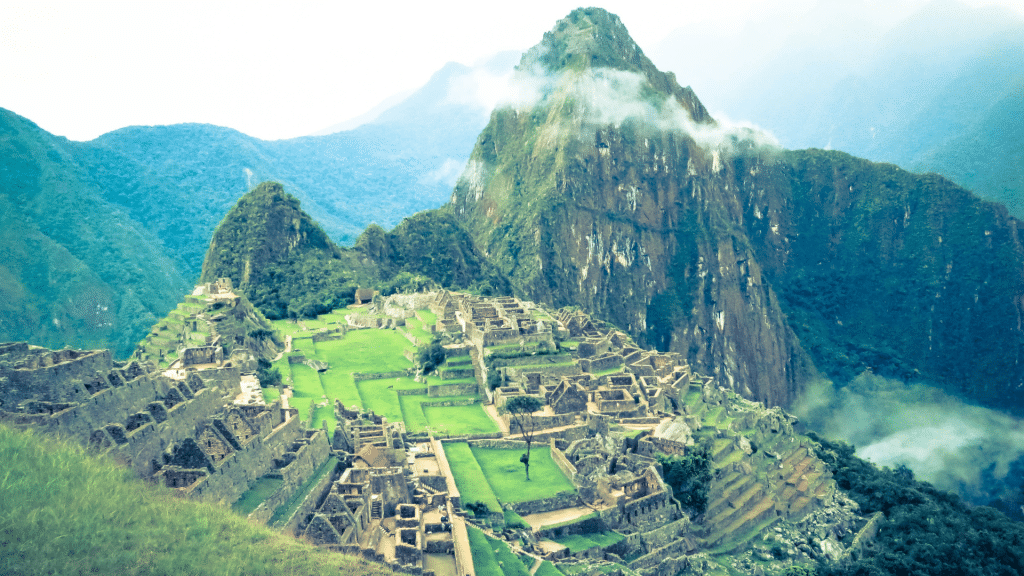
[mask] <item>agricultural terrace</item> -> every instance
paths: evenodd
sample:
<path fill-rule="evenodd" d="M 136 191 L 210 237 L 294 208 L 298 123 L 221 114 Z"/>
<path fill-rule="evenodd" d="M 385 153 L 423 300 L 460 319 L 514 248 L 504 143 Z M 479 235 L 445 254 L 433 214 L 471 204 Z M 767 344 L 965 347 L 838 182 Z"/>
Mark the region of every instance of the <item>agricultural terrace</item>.
<path fill-rule="evenodd" d="M 482 502 L 493 512 L 501 513 L 500 502 L 511 503 L 528 501 L 551 497 L 563 492 L 575 492 L 575 488 L 553 461 L 548 446 L 533 446 L 530 455 L 530 481 L 525 480 L 525 469 L 519 458 L 526 451 L 518 448 L 512 450 L 470 447 L 465 443 L 444 443 L 444 449 L 456 483 L 464 502 Z"/>
<path fill-rule="evenodd" d="M 414 364 L 405 356 L 415 348 L 400 331 L 385 329 L 349 330 L 342 339 L 314 342 L 310 336 L 319 329 L 340 326 L 345 317 L 337 311 L 314 320 L 287 321 L 281 320 L 274 322 L 275 328 L 292 337 L 292 351 L 274 363 L 285 382 L 293 386 L 291 405 L 298 410 L 303 421 L 309 419 L 311 402 L 316 405 L 310 427 L 320 427 L 325 420 L 331 433 L 336 425 L 333 402 L 338 399 L 346 406 L 371 410 L 391 421 L 404 421 L 409 433 L 425 433 L 428 429 L 441 436 L 494 433 L 500 431 L 496 423 L 485 413 L 476 396 L 461 395 L 440 397 L 427 397 L 427 384 L 415 381 L 411 376 L 392 377 L 355 381 L 354 373 L 370 374 L 400 371 L 412 368 Z M 289 363 L 288 356 L 300 356 L 325 362 L 330 366 L 325 372 L 318 372 L 304 363 Z M 474 377 L 444 380 L 433 374 L 428 380 L 430 386 L 462 385 L 475 383 Z M 473 368 L 469 355 L 452 359 L 454 368 Z M 428 320 L 436 321 L 430 312 L 416 311 Z M 442 403 L 467 403 L 457 406 L 436 406 Z M 422 343 L 429 344 L 432 338 L 428 336 Z"/>
<path fill-rule="evenodd" d="M 522 560 L 511 551 L 505 542 L 490 537 L 478 528 L 470 525 L 467 526 L 474 568 L 476 573 L 481 576 L 530 576 L 530 572 Z"/>

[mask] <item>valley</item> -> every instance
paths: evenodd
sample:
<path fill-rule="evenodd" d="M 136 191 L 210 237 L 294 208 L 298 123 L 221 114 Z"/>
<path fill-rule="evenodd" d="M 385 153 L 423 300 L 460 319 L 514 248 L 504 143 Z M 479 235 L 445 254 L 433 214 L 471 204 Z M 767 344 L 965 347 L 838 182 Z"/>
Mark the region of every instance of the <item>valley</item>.
<path fill-rule="evenodd" d="M 593 8 L 573 10 L 523 56 L 511 80 L 516 97 L 499 103 L 487 121 L 445 128 L 463 110 L 443 96 L 463 70 L 450 67 L 410 102 L 444 111 L 419 119 L 409 103 L 361 130 L 271 143 L 207 124 L 124 129 L 83 144 L 52 136 L 15 114 L 0 110 L 7 254 L 0 280 L 0 395 L 0 451 L 52 452 L 74 464 L 41 473 L 58 489 L 73 467 L 109 476 L 91 483 L 78 498 L 103 502 L 107 488 L 143 478 L 153 491 L 124 488 L 157 518 L 137 522 L 140 539 L 118 533 L 88 546 L 79 524 L 40 524 L 58 509 L 40 501 L 0 517 L 0 572 L 203 572 L 175 542 L 159 545 L 165 496 L 177 497 L 197 531 L 240 531 L 249 541 L 231 546 L 283 550 L 281 534 L 303 541 L 281 557 L 252 554 L 246 573 L 315 573 L 293 556 L 307 554 L 340 573 L 714 575 L 982 574 L 1023 572 L 1018 415 L 1024 410 L 1024 244 L 1012 213 L 935 174 L 916 174 L 833 150 L 784 150 L 770 134 L 713 117 L 693 90 L 653 65 L 616 15 Z M 0 500 L 23 498 L 28 484 L 42 482 L 15 464 L 0 483 Z M 415 177 L 472 149 L 460 177 Z"/>

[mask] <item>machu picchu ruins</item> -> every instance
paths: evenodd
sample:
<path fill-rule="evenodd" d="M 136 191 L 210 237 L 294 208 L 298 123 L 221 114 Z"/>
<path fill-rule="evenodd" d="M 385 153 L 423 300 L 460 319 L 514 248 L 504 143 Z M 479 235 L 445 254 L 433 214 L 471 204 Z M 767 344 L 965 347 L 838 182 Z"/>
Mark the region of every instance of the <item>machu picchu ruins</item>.
<path fill-rule="evenodd" d="M 692 369 L 679 354 L 641 350 L 625 333 L 571 308 L 555 311 L 512 297 L 489 298 L 448 291 L 377 296 L 318 320 L 267 322 L 224 281 L 199 287 L 140 343 L 132 361 L 114 362 L 108 351 L 46 350 L 18 342 L 0 346 L 0 421 L 73 437 L 187 497 L 233 505 L 238 512 L 329 549 L 382 563 L 401 573 L 438 575 L 474 574 L 474 547 L 483 541 L 517 556 L 533 570 L 547 562 L 568 574 L 718 573 L 844 557 L 870 537 L 870 525 L 836 486 L 810 439 L 795 432 L 793 415 L 745 399 Z M 704 453 L 710 480 L 696 509 L 666 481 L 665 463 Z M 541 409 L 514 420 L 506 407 L 516 397 L 534 398 Z M 260 386 L 258 367 L 271 365 L 284 372 L 280 386 Z M 526 481 L 522 471 L 528 439 L 531 447 L 530 469 L 543 479 Z M 427 368 L 422 350 L 443 349 L 443 360 Z M 370 356 L 394 344 L 386 363 Z M 358 338 L 370 338 L 368 346 L 353 353 Z"/>

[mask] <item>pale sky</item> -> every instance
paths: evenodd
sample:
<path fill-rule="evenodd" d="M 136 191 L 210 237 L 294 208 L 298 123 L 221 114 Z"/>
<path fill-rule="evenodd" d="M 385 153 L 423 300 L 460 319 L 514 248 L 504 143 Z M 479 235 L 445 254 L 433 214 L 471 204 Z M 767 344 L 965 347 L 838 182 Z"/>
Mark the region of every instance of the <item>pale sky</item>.
<path fill-rule="evenodd" d="M 203 122 L 229 127 L 262 139 L 279 139 L 306 135 L 364 112 L 393 94 L 418 87 L 449 60 L 471 64 L 502 50 L 526 50 L 579 2 L 558 0 L 524 0 L 499 4 L 474 1 L 309 2 L 207 1 L 56 2 L 0 0 L 0 106 L 30 119 L 49 132 L 83 141 L 124 126 Z M 648 53 L 675 29 L 698 27 L 726 32 L 797 21 L 815 7 L 815 0 L 746 0 L 651 2 L 640 0 L 610 0 L 596 4 L 618 14 L 638 44 Z M 821 0 L 825 3 L 855 6 L 875 20 L 889 24 L 924 4 L 925 0 Z M 1024 0 L 998 1 L 1024 15 Z M 705 54 L 691 55 L 714 64 L 715 45 Z M 965 3 L 975 6 L 996 2 L 969 0 Z"/>

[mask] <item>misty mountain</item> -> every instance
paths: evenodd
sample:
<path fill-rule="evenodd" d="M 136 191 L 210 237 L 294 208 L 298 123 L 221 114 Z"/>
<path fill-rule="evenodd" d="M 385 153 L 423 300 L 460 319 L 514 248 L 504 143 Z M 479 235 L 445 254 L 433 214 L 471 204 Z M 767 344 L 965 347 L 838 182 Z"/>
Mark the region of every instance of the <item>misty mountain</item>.
<path fill-rule="evenodd" d="M 724 46 L 715 65 L 698 65 L 684 56 L 712 40 L 707 30 L 692 28 L 678 30 L 657 48 L 658 61 L 694 79 L 694 84 L 712 103 L 711 108 L 754 123 L 772 132 L 788 148 L 816 147 L 841 150 L 876 161 L 892 162 L 912 171 L 940 173 L 987 199 L 1003 202 L 1016 217 L 1024 217 L 1024 173 L 1021 143 L 1024 132 L 1024 80 L 1019 59 L 1024 50 L 1024 19 L 1001 7 L 970 8 L 950 0 L 935 0 L 891 28 L 884 27 L 866 5 L 820 3 L 797 22 L 768 21 L 756 30 L 735 31 L 726 38 L 713 38 Z"/>
<path fill-rule="evenodd" d="M 867 369 L 886 376 L 934 381 L 956 394 L 1005 409 L 1024 409 L 1020 386 L 1024 376 L 1020 297 L 1024 292 L 1024 252 L 1016 221 L 1001 205 L 985 202 L 940 176 L 911 174 L 890 164 L 877 164 L 841 152 L 784 150 L 763 134 L 712 119 L 694 93 L 654 67 L 615 16 L 600 10 L 576 10 L 523 57 L 514 80 L 527 96 L 495 111 L 483 132 L 447 208 L 462 220 L 484 252 L 525 297 L 557 306 L 578 305 L 620 326 L 648 345 L 680 352 L 696 366 L 750 398 L 786 406 L 820 372 L 842 384 Z"/>

